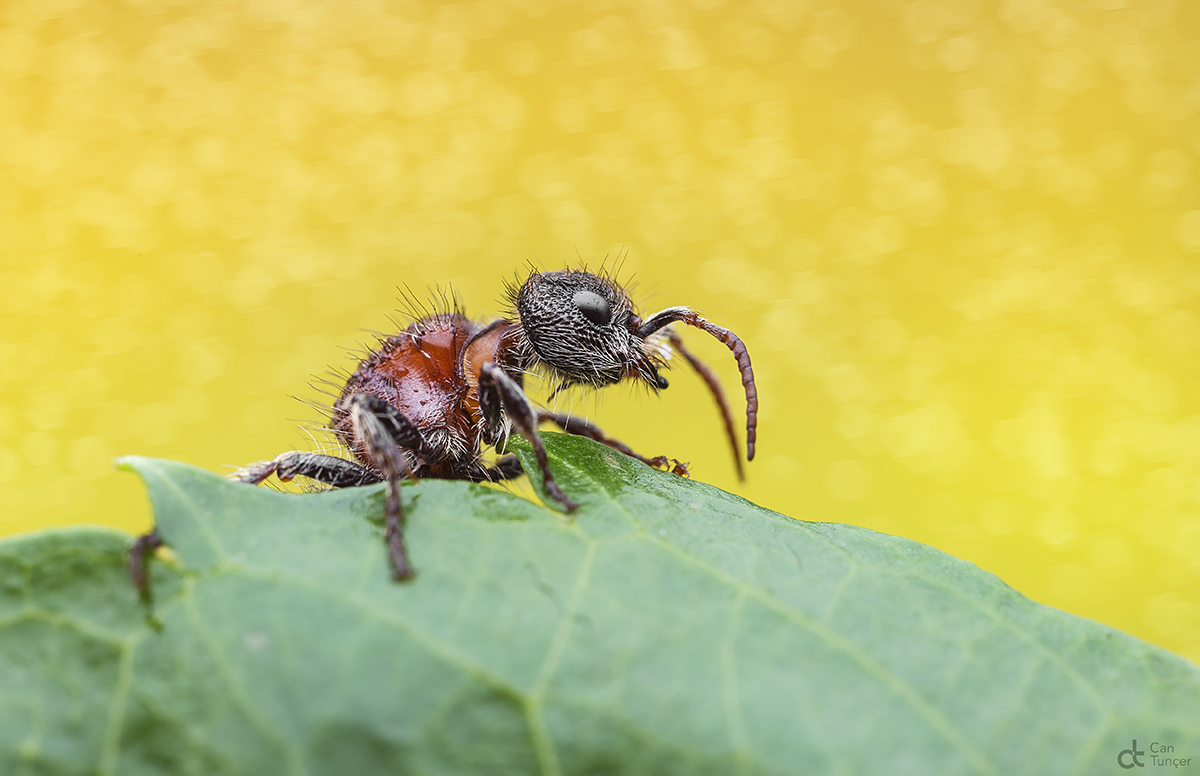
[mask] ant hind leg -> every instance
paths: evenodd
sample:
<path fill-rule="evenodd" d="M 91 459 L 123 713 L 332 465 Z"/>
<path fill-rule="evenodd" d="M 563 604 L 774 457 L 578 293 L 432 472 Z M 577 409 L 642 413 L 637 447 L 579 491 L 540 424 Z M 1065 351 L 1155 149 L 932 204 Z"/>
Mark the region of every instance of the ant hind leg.
<path fill-rule="evenodd" d="M 385 514 L 385 537 L 394 579 L 401 581 L 411 579 L 415 574 L 408 557 L 403 531 L 405 521 L 399 487 L 402 478 L 413 478 L 412 471 L 405 450 L 420 452 L 425 449 L 424 440 L 416 426 L 404 415 L 385 401 L 371 394 L 358 393 L 351 395 L 347 403 L 355 442 L 362 445 L 366 455 L 383 474 L 387 484 Z"/>
<path fill-rule="evenodd" d="M 339 488 L 373 484 L 380 481 L 379 475 L 352 461 L 334 456 L 296 451 L 284 453 L 269 461 L 258 462 L 239 469 L 229 476 L 236 481 L 251 484 L 259 484 L 274 474 L 281 481 L 287 482 L 298 476 L 305 476 L 323 484 Z"/>
<path fill-rule="evenodd" d="M 520 477 L 526 474 L 517 456 L 513 454 L 509 454 L 502 457 L 492 466 L 478 468 L 468 474 L 468 479 L 473 482 L 499 482 Z"/>

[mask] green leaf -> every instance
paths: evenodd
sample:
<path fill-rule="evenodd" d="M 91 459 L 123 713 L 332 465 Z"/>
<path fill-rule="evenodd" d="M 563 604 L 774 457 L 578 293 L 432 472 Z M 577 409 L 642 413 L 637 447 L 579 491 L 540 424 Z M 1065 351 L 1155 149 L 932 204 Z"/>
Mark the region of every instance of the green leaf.
<path fill-rule="evenodd" d="M 571 520 L 509 494 L 461 482 L 429 481 L 403 486 L 408 543 L 419 576 L 407 585 L 390 582 L 382 536 L 383 491 L 378 486 L 302 496 L 248 487 L 181 464 L 135 458 L 124 461 L 147 482 L 158 525 L 174 556 L 152 562 L 153 604 L 141 603 L 124 575 L 125 535 L 88 528 L 28 535 L 0 543 L 0 774 L 636 774 L 1115 774 L 1120 751 L 1159 742 L 1200 764 L 1200 671 L 1183 659 L 1097 624 L 1033 603 L 974 566 L 913 542 L 849 526 L 795 521 L 705 485 L 648 468 L 583 438 L 545 434 L 552 467 L 563 489 L 582 505 Z M 532 469 L 528 447 L 515 439 L 512 445 Z"/>

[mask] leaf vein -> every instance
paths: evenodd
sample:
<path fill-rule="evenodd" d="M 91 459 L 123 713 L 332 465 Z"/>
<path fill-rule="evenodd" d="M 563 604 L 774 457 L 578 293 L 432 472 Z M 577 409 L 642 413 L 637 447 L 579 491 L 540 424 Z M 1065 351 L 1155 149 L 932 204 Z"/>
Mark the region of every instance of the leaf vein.
<path fill-rule="evenodd" d="M 209 540 L 213 550 L 223 563 L 228 560 L 225 550 L 203 514 L 188 493 L 177 484 L 174 478 L 159 478 L 176 493 L 187 510 L 193 517 Z"/>
<path fill-rule="evenodd" d="M 527 711 L 534 744 L 541 772 L 547 776 L 558 776 L 561 771 L 554 745 L 546 729 L 542 712 L 546 689 L 560 660 L 576 616 L 580 601 L 588 583 L 599 543 L 593 540 L 588 544 L 573 586 L 571 596 L 561 614 L 558 628 L 548 648 L 547 653 L 529 696 Z"/>
<path fill-rule="evenodd" d="M 826 625 L 798 611 L 771 593 L 751 587 L 731 576 L 711 563 L 643 530 L 635 537 L 621 537 L 609 541 L 613 543 L 629 540 L 640 539 L 656 544 L 684 560 L 697 566 L 735 590 L 739 591 L 782 614 L 785 618 L 823 640 L 836 650 L 841 651 L 905 702 L 945 738 L 963 752 L 979 772 L 999 776 L 999 772 L 978 748 L 974 746 L 956 726 L 934 706 L 927 701 L 908 683 L 879 663 L 865 651 Z"/>
<path fill-rule="evenodd" d="M 746 596 L 744 592 L 739 592 L 730 611 L 725 635 L 720 650 L 722 665 L 723 687 L 723 701 L 739 773 L 744 774 L 750 773 L 752 769 L 752 751 L 747 734 L 744 716 L 742 712 L 738 681 L 736 657 L 733 648 L 734 638 Z"/>
<path fill-rule="evenodd" d="M 992 610 L 965 596 L 956 588 L 919 572 L 914 571 L 909 574 L 949 593 L 985 615 L 994 623 L 1013 632 L 1044 655 L 1050 662 L 1054 664 L 1084 690 L 1099 709 L 1107 713 L 1111 711 L 1111 707 L 1105 702 L 1104 697 L 1093 684 L 1072 667 L 1059 655 L 1033 636 L 1028 630 L 1012 620 L 998 617 Z M 880 572 L 899 577 L 896 571 L 882 570 Z"/>
<path fill-rule="evenodd" d="M 999 771 L 966 737 L 952 722 L 905 681 L 879 663 L 866 652 L 824 624 L 798 611 L 771 593 L 749 586 L 708 561 L 690 553 L 647 530 L 625 504 L 609 495 L 609 501 L 638 529 L 638 533 L 630 537 L 618 537 L 603 543 L 614 543 L 636 538 L 654 543 L 687 562 L 694 564 L 730 587 L 779 612 L 786 618 L 844 653 L 909 705 L 939 733 L 963 752 L 979 772 L 999 776 Z M 589 476 L 601 492 L 608 493 L 595 479 Z"/>
<path fill-rule="evenodd" d="M 217 669 L 230 690 L 232 698 L 240 704 L 254 726 L 266 737 L 274 741 L 286 755 L 288 770 L 294 774 L 304 774 L 305 769 L 299 752 L 271 722 L 250 697 L 235 670 L 213 635 L 208 629 L 195 605 L 195 600 L 191 593 L 193 584 L 188 583 L 184 607 L 188 622 L 192 625 Z"/>
<path fill-rule="evenodd" d="M 133 656 L 135 649 L 133 640 L 123 646 L 117 682 L 108 712 L 98 768 L 100 774 L 115 774 L 116 761 L 119 754 L 120 735 L 122 731 L 127 700 L 133 683 Z"/>
<path fill-rule="evenodd" d="M 5 618 L 0 618 L 0 630 L 27 621 L 33 621 L 70 629 L 88 637 L 118 647 L 126 647 L 130 641 L 102 628 L 98 628 L 84 621 L 73 619 L 60 613 L 30 608 L 21 610 Z"/>
<path fill-rule="evenodd" d="M 525 693 L 465 655 L 451 648 L 443 641 L 419 628 L 395 613 L 380 607 L 371 601 L 330 588 L 322 587 L 302 578 L 273 570 L 268 571 L 242 566 L 235 571 L 244 576 L 270 579 L 277 582 L 282 581 L 313 593 L 348 604 L 411 636 L 438 657 L 495 688 L 522 698 L 526 697 Z"/>

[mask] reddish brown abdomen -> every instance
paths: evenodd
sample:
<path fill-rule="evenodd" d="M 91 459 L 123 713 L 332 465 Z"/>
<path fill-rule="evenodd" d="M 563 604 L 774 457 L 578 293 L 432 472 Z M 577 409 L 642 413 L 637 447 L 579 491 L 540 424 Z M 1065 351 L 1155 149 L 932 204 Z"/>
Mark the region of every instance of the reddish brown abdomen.
<path fill-rule="evenodd" d="M 346 400 L 353 393 L 370 393 L 389 403 L 412 421 L 427 439 L 445 434 L 454 435 L 470 449 L 475 436 L 462 406 L 466 385 L 459 370 L 459 358 L 463 348 L 479 328 L 468 319 L 458 314 L 439 314 L 413 323 L 402 332 L 388 339 L 380 348 L 365 359 L 348 381 L 335 408 L 333 427 L 349 442 L 349 419 L 343 407 Z M 360 458 L 361 451 L 351 450 Z"/>

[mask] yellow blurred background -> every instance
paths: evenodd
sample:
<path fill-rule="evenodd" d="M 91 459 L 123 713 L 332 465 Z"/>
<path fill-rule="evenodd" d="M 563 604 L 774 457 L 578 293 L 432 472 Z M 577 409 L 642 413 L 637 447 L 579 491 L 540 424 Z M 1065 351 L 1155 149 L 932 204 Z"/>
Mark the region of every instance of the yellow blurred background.
<path fill-rule="evenodd" d="M 661 400 L 624 386 L 576 399 L 573 406 L 640 451 L 690 460 L 694 476 L 801 519 L 847 522 L 910 537 L 977 563 L 1034 599 L 1113 625 L 1200 661 L 1200 4 L 1186 0 L 901 0 L 618 3 L 480 0 L 453 5 L 428 2 L 4 0 L 0 19 L 0 535 L 75 522 L 146 530 L 151 512 L 138 480 L 112 470 L 112 457 L 131 453 L 179 459 L 217 471 L 327 441 L 308 437 L 324 398 L 309 382 L 354 365 L 353 351 L 390 328 L 401 284 L 423 297 L 434 284 L 453 284 L 469 312 L 486 320 L 501 312 L 502 283 L 532 261 L 547 269 L 620 258 L 644 312 L 686 303 L 740 334 L 753 354 L 762 404 L 758 456 L 739 485 L 712 405 L 697 378 L 677 369 Z M 682 332 L 739 396 L 732 357 L 701 331 Z"/>

